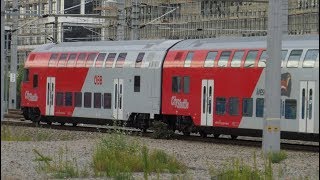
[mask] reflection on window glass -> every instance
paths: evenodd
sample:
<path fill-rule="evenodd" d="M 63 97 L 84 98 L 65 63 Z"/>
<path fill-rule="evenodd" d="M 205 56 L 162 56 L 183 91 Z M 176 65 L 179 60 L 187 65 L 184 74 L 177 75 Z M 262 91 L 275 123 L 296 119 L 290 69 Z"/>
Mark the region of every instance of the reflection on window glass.
<path fill-rule="evenodd" d="M 296 100 L 292 99 L 286 99 L 285 102 L 285 118 L 288 119 L 296 119 L 296 117 L 297 105 Z"/>
<path fill-rule="evenodd" d="M 219 98 L 216 98 L 216 114 L 222 115 L 225 114 L 226 108 L 226 98 L 221 97 L 217 97 Z"/>
<path fill-rule="evenodd" d="M 319 50 L 317 49 L 311 49 L 313 50 L 308 50 L 305 56 L 303 63 L 303 67 L 314 67 L 316 61 L 319 53 Z"/>
<path fill-rule="evenodd" d="M 247 55 L 245 62 L 244 67 L 253 67 L 258 53 L 258 51 L 249 51 L 249 53 Z"/>
<path fill-rule="evenodd" d="M 253 99 L 251 98 L 244 98 L 243 101 L 243 116 L 250 117 L 252 116 L 253 110 Z"/>
<path fill-rule="evenodd" d="M 238 106 L 239 108 L 239 98 L 233 98 L 233 97 L 229 99 L 229 114 L 232 115 L 239 115 Z"/>
<path fill-rule="evenodd" d="M 301 55 L 302 55 L 303 50 L 292 50 L 289 57 L 287 64 L 287 67 L 298 67 Z"/>
<path fill-rule="evenodd" d="M 242 58 L 244 54 L 244 51 L 236 51 L 232 59 L 231 63 L 231 67 L 240 67 Z"/>
<path fill-rule="evenodd" d="M 231 54 L 231 51 L 225 51 L 221 53 L 220 58 L 218 62 L 218 66 L 223 67 L 227 66 L 227 64 Z"/>
<path fill-rule="evenodd" d="M 256 101 L 256 117 L 263 117 L 264 111 L 264 98 L 257 98 Z"/>
<path fill-rule="evenodd" d="M 217 54 L 217 52 L 213 51 L 214 52 L 210 52 L 208 53 L 205 61 L 205 65 L 203 66 L 208 67 L 213 67 L 215 58 L 216 58 Z"/>
<path fill-rule="evenodd" d="M 264 50 L 261 55 L 260 58 L 259 62 L 258 63 L 258 67 L 266 67 L 267 55 L 267 51 Z"/>
<path fill-rule="evenodd" d="M 175 93 L 180 93 L 181 91 L 181 77 L 180 77 L 174 76 L 176 77 L 172 77 L 172 92 Z"/>
<path fill-rule="evenodd" d="M 187 94 L 191 91 L 189 90 L 190 88 L 190 77 L 188 76 L 184 76 L 183 79 L 183 84 L 184 88 L 183 86 L 183 92 Z"/>
<path fill-rule="evenodd" d="M 194 52 L 189 52 L 185 60 L 185 62 L 191 62 L 194 54 Z"/>

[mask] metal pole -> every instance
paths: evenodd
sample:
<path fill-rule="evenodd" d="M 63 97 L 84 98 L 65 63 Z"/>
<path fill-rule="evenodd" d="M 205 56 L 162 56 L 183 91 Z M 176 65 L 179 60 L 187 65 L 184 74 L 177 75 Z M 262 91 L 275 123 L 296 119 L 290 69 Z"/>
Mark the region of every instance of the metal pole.
<path fill-rule="evenodd" d="M 266 66 L 265 92 L 265 102 L 263 134 L 263 139 L 262 146 L 264 154 L 279 152 L 280 150 L 280 124 L 281 126 L 280 120 L 281 116 L 279 99 L 281 99 L 280 83 L 281 79 L 281 59 L 282 37 L 282 29 L 281 25 L 282 17 L 282 2 L 278 0 L 269 0 L 268 28 L 267 41 L 267 52 L 268 58 Z"/>
<path fill-rule="evenodd" d="M 118 0 L 117 6 L 118 10 L 118 18 L 117 35 L 117 40 L 124 40 L 125 38 L 124 30 L 125 18 L 125 0 Z"/>
<path fill-rule="evenodd" d="M 139 40 L 139 24 L 140 26 L 139 18 L 140 8 L 139 4 L 140 4 L 139 0 L 135 0 L 135 2 L 132 2 L 132 8 L 131 25 L 131 40 Z"/>
<path fill-rule="evenodd" d="M 4 72 L 5 74 L 4 67 L 4 60 L 5 62 L 4 53 L 4 29 L 5 25 L 4 12 L 5 14 L 4 7 L 4 0 L 1 0 L 1 121 L 4 120 L 4 107 L 5 107 L 3 103 L 4 103 Z"/>
<path fill-rule="evenodd" d="M 16 109 L 17 107 L 16 101 L 17 89 L 16 79 L 17 69 L 17 35 L 18 31 L 14 31 L 18 28 L 18 18 L 17 14 L 12 16 L 13 20 L 13 21 L 11 37 L 11 53 L 10 72 L 10 77 L 9 96 L 9 109 Z M 18 9 L 18 0 L 13 0 L 13 9 Z M 15 12 L 18 13 L 18 11 Z"/>

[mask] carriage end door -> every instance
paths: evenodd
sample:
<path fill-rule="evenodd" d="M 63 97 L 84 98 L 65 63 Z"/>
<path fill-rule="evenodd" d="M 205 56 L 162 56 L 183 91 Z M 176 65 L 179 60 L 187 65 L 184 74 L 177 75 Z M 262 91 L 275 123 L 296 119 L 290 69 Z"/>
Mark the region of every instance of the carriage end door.
<path fill-rule="evenodd" d="M 315 92 L 315 82 L 313 81 L 300 81 L 300 106 L 299 114 L 300 112 L 299 121 L 299 131 L 302 132 L 313 133 L 314 131 L 314 110 L 315 112 L 314 102 L 315 96 L 314 98 Z"/>
<path fill-rule="evenodd" d="M 113 117 L 116 119 L 123 119 L 123 79 L 114 79 L 114 96 L 113 102 L 114 100 L 113 109 Z"/>
<path fill-rule="evenodd" d="M 54 114 L 55 97 L 55 77 L 47 77 L 46 90 L 46 115 L 53 116 Z"/>
<path fill-rule="evenodd" d="M 213 98 L 214 92 L 214 80 L 210 80 L 204 79 L 202 80 L 201 93 L 201 126 L 213 126 L 213 104 L 214 96 Z"/>

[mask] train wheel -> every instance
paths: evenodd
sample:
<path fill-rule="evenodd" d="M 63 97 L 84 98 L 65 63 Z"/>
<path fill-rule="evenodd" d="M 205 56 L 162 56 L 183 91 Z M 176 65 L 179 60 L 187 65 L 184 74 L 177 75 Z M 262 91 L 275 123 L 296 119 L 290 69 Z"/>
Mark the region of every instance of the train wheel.
<path fill-rule="evenodd" d="M 214 134 L 214 138 L 218 139 L 220 136 L 220 134 Z"/>
<path fill-rule="evenodd" d="M 34 109 L 30 110 L 30 118 L 33 123 L 37 126 L 39 126 L 40 122 L 42 117 L 40 111 L 37 109 Z"/>
<path fill-rule="evenodd" d="M 185 131 L 184 133 L 183 131 L 183 135 L 186 136 L 190 136 L 190 132 Z"/>
<path fill-rule="evenodd" d="M 202 138 L 206 138 L 207 137 L 207 133 L 206 133 L 202 131 L 201 130 L 200 135 Z"/>
<path fill-rule="evenodd" d="M 47 121 L 47 123 L 48 125 L 52 125 L 52 122 L 51 121 Z"/>
<path fill-rule="evenodd" d="M 236 135 L 231 135 L 231 139 L 234 139 L 232 140 L 237 139 L 238 136 Z"/>
<path fill-rule="evenodd" d="M 59 124 L 62 126 L 64 126 L 66 124 L 63 122 Z"/>
<path fill-rule="evenodd" d="M 77 125 L 77 123 L 72 123 L 73 127 L 76 127 Z"/>

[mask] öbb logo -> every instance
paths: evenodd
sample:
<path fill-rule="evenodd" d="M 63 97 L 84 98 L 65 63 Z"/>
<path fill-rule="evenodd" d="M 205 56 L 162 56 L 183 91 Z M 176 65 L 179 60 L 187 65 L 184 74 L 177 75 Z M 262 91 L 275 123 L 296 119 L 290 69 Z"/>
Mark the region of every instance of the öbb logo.
<path fill-rule="evenodd" d="M 97 85 L 102 85 L 102 81 L 103 79 L 101 75 L 95 75 L 94 78 L 94 84 Z"/>

